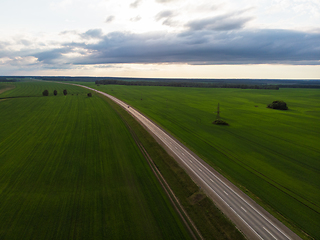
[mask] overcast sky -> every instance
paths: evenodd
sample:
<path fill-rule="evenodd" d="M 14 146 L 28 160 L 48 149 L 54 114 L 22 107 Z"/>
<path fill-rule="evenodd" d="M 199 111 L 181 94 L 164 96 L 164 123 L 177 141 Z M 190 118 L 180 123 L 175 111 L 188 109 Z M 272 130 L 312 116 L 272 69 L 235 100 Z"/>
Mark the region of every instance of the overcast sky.
<path fill-rule="evenodd" d="M 0 75 L 47 75 L 92 76 L 163 77 L 202 78 L 269 78 L 320 79 L 320 0 L 314 0 L 153 0 L 4 0 L 0 0 L 1 13 L 0 18 Z"/>

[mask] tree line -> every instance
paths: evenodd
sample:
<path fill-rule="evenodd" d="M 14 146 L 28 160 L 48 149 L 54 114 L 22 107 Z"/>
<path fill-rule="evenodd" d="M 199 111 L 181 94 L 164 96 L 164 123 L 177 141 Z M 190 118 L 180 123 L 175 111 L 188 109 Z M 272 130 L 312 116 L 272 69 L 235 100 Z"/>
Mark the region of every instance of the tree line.
<path fill-rule="evenodd" d="M 5 77 L 0 77 L 0 82 L 16 82 L 19 80 L 15 79 L 9 79 Z"/>
<path fill-rule="evenodd" d="M 213 83 L 207 82 L 185 81 L 168 81 L 164 80 L 160 81 L 129 81 L 123 80 L 107 79 L 102 80 L 96 80 L 94 84 L 100 85 L 98 84 L 105 85 L 120 85 L 143 86 L 159 86 L 182 87 L 187 87 L 210 88 L 229 88 L 252 89 L 262 89 L 279 90 L 279 88 L 320 88 L 320 84 L 262 84 L 254 84 L 232 83 Z"/>
<path fill-rule="evenodd" d="M 95 84 L 100 85 L 98 84 L 105 85 L 111 84 L 114 85 L 122 85 L 143 86 L 160 86 L 181 87 L 188 87 L 209 88 L 231 88 L 252 89 L 265 89 L 278 90 L 280 86 L 274 85 L 256 85 L 244 84 L 222 83 L 215 83 L 193 82 L 189 82 L 167 81 L 133 81 L 111 80 L 97 80 L 96 79 Z"/>
<path fill-rule="evenodd" d="M 43 96 L 49 96 L 49 91 L 47 90 L 45 90 L 42 92 Z M 57 96 L 58 92 L 59 91 L 55 90 L 53 92 L 54 96 Z M 63 93 L 66 97 L 67 93 L 67 90 L 65 89 L 64 88 Z M 87 95 L 88 97 L 92 97 L 92 93 L 90 91 Z"/>

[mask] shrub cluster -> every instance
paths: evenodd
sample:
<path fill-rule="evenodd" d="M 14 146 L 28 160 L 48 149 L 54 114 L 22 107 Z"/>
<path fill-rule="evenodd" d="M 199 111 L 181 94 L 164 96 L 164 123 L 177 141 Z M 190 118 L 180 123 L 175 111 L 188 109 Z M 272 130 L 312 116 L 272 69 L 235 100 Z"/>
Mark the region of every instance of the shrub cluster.
<path fill-rule="evenodd" d="M 43 96 L 49 96 L 49 91 L 47 90 L 45 90 L 42 92 Z M 53 93 L 55 97 L 58 93 L 57 90 L 54 90 Z M 67 89 L 63 90 L 63 94 L 66 95 L 67 95 L 67 90 L 65 90 Z"/>
<path fill-rule="evenodd" d="M 280 100 L 276 100 L 278 101 L 273 101 L 270 105 L 269 103 L 267 107 L 269 108 L 282 110 L 286 110 L 288 109 L 287 105 L 284 101 Z"/>
<path fill-rule="evenodd" d="M 47 90 L 45 90 L 42 92 L 43 96 L 48 96 L 49 95 L 49 91 Z"/>
<path fill-rule="evenodd" d="M 216 119 L 213 123 L 213 124 L 220 125 L 230 125 L 228 123 L 220 119 Z"/>

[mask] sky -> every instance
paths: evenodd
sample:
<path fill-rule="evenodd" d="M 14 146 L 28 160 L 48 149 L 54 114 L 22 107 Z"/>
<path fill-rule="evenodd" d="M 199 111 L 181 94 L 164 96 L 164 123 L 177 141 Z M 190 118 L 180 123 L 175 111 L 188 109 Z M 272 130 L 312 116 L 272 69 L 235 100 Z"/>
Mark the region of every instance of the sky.
<path fill-rule="evenodd" d="M 320 79 L 320 0 L 145 0 L 0 0 L 0 75 L 55 76 L 153 77 L 168 78 L 225 78 L 284 79 Z"/>

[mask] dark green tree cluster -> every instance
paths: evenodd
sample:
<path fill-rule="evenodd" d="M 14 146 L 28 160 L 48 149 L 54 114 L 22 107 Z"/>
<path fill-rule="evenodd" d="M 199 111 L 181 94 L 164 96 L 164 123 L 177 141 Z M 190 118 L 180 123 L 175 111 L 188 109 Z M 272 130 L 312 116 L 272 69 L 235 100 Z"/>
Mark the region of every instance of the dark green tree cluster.
<path fill-rule="evenodd" d="M 98 80 L 94 82 L 96 83 L 94 84 L 100 84 L 107 85 L 111 84 L 116 85 L 125 85 L 146 86 L 160 86 L 181 87 L 189 87 L 210 88 L 231 88 L 252 89 L 267 89 L 278 90 L 279 88 L 278 86 L 274 85 L 255 85 L 243 84 L 221 83 L 213 83 L 197 82 L 175 81 L 165 81 L 167 80 L 159 81 L 135 81 L 113 80 Z"/>
<path fill-rule="evenodd" d="M 87 94 L 88 97 L 92 97 L 92 93 L 91 92 Z"/>
<path fill-rule="evenodd" d="M 278 101 L 273 101 L 270 105 L 269 103 L 267 107 L 269 108 L 282 110 L 286 110 L 288 109 L 287 105 L 284 101 L 280 100 L 276 100 Z"/>
<path fill-rule="evenodd" d="M 49 96 L 49 91 L 47 90 L 45 90 L 42 92 L 43 96 Z M 54 96 L 57 96 L 58 93 L 57 90 L 54 90 L 53 92 Z M 67 89 L 63 90 L 63 94 L 66 95 L 67 95 L 67 90 L 65 90 Z"/>
<path fill-rule="evenodd" d="M 5 77 L 0 77 L 0 82 L 16 82 L 19 80 L 15 79 L 9 79 Z"/>
<path fill-rule="evenodd" d="M 228 123 L 223 120 L 219 119 L 216 119 L 213 123 L 213 124 L 220 125 L 230 125 Z"/>
<path fill-rule="evenodd" d="M 45 90 L 42 92 L 43 96 L 48 96 L 49 95 L 49 91 L 47 90 Z"/>

